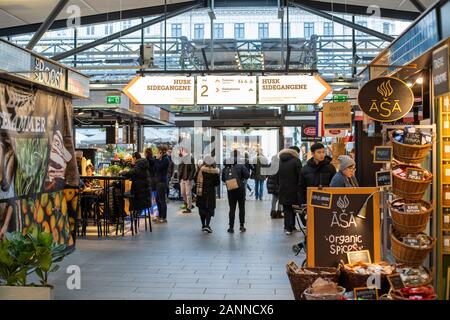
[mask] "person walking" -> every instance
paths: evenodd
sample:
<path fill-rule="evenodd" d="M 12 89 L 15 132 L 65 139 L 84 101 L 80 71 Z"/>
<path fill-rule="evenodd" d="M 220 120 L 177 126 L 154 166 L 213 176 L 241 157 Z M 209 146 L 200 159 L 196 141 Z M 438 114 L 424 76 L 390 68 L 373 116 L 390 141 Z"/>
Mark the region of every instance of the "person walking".
<path fill-rule="evenodd" d="M 229 214 L 229 228 L 227 231 L 234 234 L 235 213 L 237 205 L 239 205 L 239 212 L 240 232 L 246 232 L 245 223 L 245 184 L 250 175 L 243 158 L 242 160 L 238 150 L 234 150 L 231 158 L 225 160 L 225 166 L 222 172 L 222 181 L 226 183 L 227 188 L 228 200 L 230 209 Z"/>
<path fill-rule="evenodd" d="M 168 181 L 168 170 L 170 165 L 170 161 L 167 152 L 167 146 L 163 145 L 158 146 L 158 151 L 154 158 L 150 158 L 151 166 L 154 171 L 154 181 L 156 193 L 156 201 L 158 209 L 159 215 L 159 219 L 155 222 L 162 223 L 167 223 L 167 212 L 166 193 Z"/>
<path fill-rule="evenodd" d="M 309 159 L 306 165 L 302 168 L 301 173 L 301 181 L 300 185 L 301 189 L 300 200 L 300 204 L 307 204 L 307 187 L 326 187 L 330 186 L 330 182 L 336 173 L 336 168 L 331 163 L 331 157 L 325 155 L 325 148 L 323 144 L 319 143 L 314 143 L 311 147 L 312 158 Z"/>
<path fill-rule="evenodd" d="M 272 194 L 271 208 L 270 217 L 273 219 L 279 218 L 283 218 L 284 216 L 282 214 L 281 210 L 281 206 L 279 202 L 279 190 L 278 175 L 278 171 L 276 174 L 268 176 L 267 181 L 267 188 L 268 194 Z M 272 165 L 274 161 L 278 161 L 277 160 L 276 156 L 272 157 Z"/>
<path fill-rule="evenodd" d="M 131 185 L 130 194 L 133 196 L 130 200 L 130 211 L 135 211 L 138 215 L 144 209 L 148 208 L 149 202 L 150 187 L 149 176 L 149 168 L 147 159 L 142 158 L 139 152 L 134 152 L 132 156 L 132 163 L 133 167 L 128 171 L 121 171 L 120 174 L 124 177 L 132 181 Z"/>
<path fill-rule="evenodd" d="M 173 163 L 172 159 L 172 148 L 171 150 L 168 146 L 164 146 L 166 147 L 166 154 L 169 161 L 169 166 L 167 171 L 166 188 L 166 194 L 167 198 L 169 198 L 170 192 L 170 182 L 176 173 L 174 161 Z M 178 187 L 178 193 L 180 199 L 181 197 L 181 193 Z M 174 189 L 176 189 L 176 186 L 174 186 Z"/>
<path fill-rule="evenodd" d="M 299 205 L 300 201 L 300 190 L 302 164 L 299 155 L 300 148 L 293 146 L 288 149 L 281 150 L 278 155 L 280 161 L 278 173 L 279 197 L 279 203 L 283 205 L 284 219 L 284 226 L 286 235 L 291 235 L 295 228 L 295 213 L 292 205 Z"/>
<path fill-rule="evenodd" d="M 185 204 L 185 209 L 182 213 L 191 213 L 192 207 L 192 189 L 194 177 L 196 172 L 195 165 L 193 157 L 184 150 L 181 150 L 182 162 L 178 165 L 179 171 L 180 187 L 182 196 Z"/>
<path fill-rule="evenodd" d="M 246 152 L 244 153 L 245 165 L 250 174 L 255 170 L 254 166 L 250 163 L 250 157 L 248 152 Z M 250 197 L 254 196 L 254 192 L 251 188 L 251 187 L 246 179 L 245 184 L 246 188 L 245 191 L 245 195 L 246 197 L 247 193 L 246 194 L 247 188 L 250 193 Z"/>
<path fill-rule="evenodd" d="M 216 203 L 216 188 L 220 183 L 220 172 L 215 163 L 214 159 L 210 156 L 205 156 L 204 160 L 199 162 L 199 168 L 196 175 L 196 205 L 199 209 L 199 213 L 202 225 L 202 231 L 209 233 L 213 232 L 210 226 L 210 222 L 215 213 Z"/>
<path fill-rule="evenodd" d="M 339 167 L 339 171 L 335 174 L 331 181 L 330 187 L 359 187 L 358 182 L 355 176 L 356 166 L 354 159 L 349 156 L 341 155 L 338 159 L 340 163 Z"/>
<path fill-rule="evenodd" d="M 266 180 L 266 176 L 262 175 L 261 172 L 261 168 L 266 167 L 267 167 L 268 163 L 268 161 L 261 151 L 258 151 L 256 158 L 253 162 L 254 164 L 255 162 L 254 169 L 252 172 L 251 177 L 255 182 L 255 199 L 258 200 L 262 200 L 264 191 L 264 181 Z"/>

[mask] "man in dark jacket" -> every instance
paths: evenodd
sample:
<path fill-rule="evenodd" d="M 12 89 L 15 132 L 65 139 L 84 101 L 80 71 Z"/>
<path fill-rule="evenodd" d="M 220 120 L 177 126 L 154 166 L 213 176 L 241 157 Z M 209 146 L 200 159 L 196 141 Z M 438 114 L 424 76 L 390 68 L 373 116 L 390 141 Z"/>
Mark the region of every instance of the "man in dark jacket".
<path fill-rule="evenodd" d="M 170 164 L 169 158 L 166 153 L 168 148 L 164 145 L 158 146 L 158 151 L 155 157 L 149 160 L 154 171 L 154 181 L 156 189 L 156 200 L 158 208 L 159 214 L 159 220 L 156 222 L 163 223 L 167 223 L 167 212 L 166 193 L 168 181 L 168 171 Z"/>
<path fill-rule="evenodd" d="M 245 233 L 246 229 L 244 226 L 245 222 L 245 195 L 246 181 L 250 176 L 249 172 L 245 165 L 245 161 L 242 157 L 241 159 L 238 150 L 233 150 L 233 157 L 229 159 L 226 159 L 224 164 L 225 166 L 222 172 L 222 181 L 225 182 L 227 181 L 227 172 L 233 172 L 233 176 L 235 176 L 237 180 L 239 187 L 236 189 L 228 190 L 228 200 L 230 208 L 229 215 L 229 228 L 227 231 L 230 233 L 234 233 L 235 212 L 237 204 L 239 205 L 239 211 L 240 231 Z"/>
<path fill-rule="evenodd" d="M 269 175 L 267 179 L 267 189 L 268 193 L 272 195 L 271 211 L 270 215 L 272 219 L 280 218 L 284 218 L 283 217 L 281 210 L 281 206 L 279 202 L 279 194 L 278 171 L 277 173 L 273 175 Z M 269 167 L 271 167 L 277 159 L 277 155 L 276 155 L 272 157 L 272 161 Z"/>
<path fill-rule="evenodd" d="M 301 191 L 300 204 L 307 204 L 307 187 L 328 187 L 332 179 L 336 173 L 336 168 L 331 163 L 331 158 L 325 155 L 325 148 L 323 144 L 319 143 L 314 143 L 311 147 L 312 158 L 309 159 L 306 165 L 302 168 L 301 173 Z"/>
<path fill-rule="evenodd" d="M 178 171 L 180 182 L 180 186 L 181 192 L 186 208 L 182 213 L 191 213 L 192 205 L 192 188 L 196 170 L 195 167 L 194 158 L 190 155 L 184 149 L 181 151 L 182 163 L 178 165 L 179 171 Z"/>
<path fill-rule="evenodd" d="M 279 203 L 283 205 L 285 231 L 287 235 L 291 235 L 295 228 L 295 214 L 293 209 L 293 205 L 299 205 L 300 195 L 300 183 L 301 179 L 300 174 L 302 169 L 302 165 L 299 156 L 299 147 L 294 146 L 287 149 L 282 150 L 278 153 L 280 161 L 278 173 L 279 195 Z"/>
<path fill-rule="evenodd" d="M 149 197 L 150 191 L 148 164 L 147 159 L 142 159 L 140 153 L 134 152 L 132 160 L 133 168 L 128 171 L 122 171 L 121 174 L 126 178 L 132 180 L 131 188 L 130 192 L 133 197 L 130 202 L 130 210 L 139 212 L 149 207 L 150 201 Z"/>

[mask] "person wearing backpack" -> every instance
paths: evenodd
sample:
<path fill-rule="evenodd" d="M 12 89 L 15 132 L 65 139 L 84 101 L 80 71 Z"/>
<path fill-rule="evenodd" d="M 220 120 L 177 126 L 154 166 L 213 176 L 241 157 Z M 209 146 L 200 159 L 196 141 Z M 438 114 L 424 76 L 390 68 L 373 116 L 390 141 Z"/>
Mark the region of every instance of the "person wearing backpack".
<path fill-rule="evenodd" d="M 240 232 L 246 232 L 245 223 L 245 196 L 246 180 L 251 176 L 247 168 L 246 168 L 244 159 L 240 159 L 240 154 L 238 150 L 233 150 L 233 157 L 225 160 L 224 166 L 225 166 L 222 172 L 222 181 L 226 184 L 228 196 L 228 200 L 230 209 L 229 214 L 229 228 L 227 231 L 230 233 L 234 233 L 235 212 L 238 204 L 239 208 L 239 212 Z"/>

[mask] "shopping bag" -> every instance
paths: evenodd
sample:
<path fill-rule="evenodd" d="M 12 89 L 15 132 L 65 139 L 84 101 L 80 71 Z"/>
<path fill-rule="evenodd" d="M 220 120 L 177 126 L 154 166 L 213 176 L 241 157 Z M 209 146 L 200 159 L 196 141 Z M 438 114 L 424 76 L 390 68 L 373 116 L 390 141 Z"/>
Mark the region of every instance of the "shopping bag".
<path fill-rule="evenodd" d="M 151 205 L 152 203 L 150 210 L 151 208 L 151 216 L 153 217 L 157 217 L 159 216 L 159 212 L 158 207 L 156 201 L 156 191 L 154 191 L 152 192 L 151 201 Z"/>

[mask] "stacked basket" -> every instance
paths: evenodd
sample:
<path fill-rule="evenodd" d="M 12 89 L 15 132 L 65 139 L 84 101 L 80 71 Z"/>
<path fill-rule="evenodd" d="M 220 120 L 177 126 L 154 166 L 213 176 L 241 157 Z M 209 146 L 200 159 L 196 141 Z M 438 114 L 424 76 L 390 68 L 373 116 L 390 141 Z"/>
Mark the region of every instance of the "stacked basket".
<path fill-rule="evenodd" d="M 427 227 L 432 210 L 432 204 L 423 200 L 424 195 L 432 181 L 432 174 L 426 170 L 420 168 L 420 164 L 423 162 L 432 146 L 431 143 L 420 145 L 405 144 L 395 140 L 391 131 L 390 136 L 393 148 L 393 155 L 396 163 L 393 168 L 392 175 L 392 189 L 397 198 L 388 202 L 393 224 L 391 231 L 391 248 L 392 254 L 397 262 L 408 266 L 415 267 L 422 265 L 433 248 L 435 240 L 422 233 Z M 396 173 L 407 169 L 420 170 L 423 174 L 423 178 L 416 180 L 408 179 L 410 177 Z M 420 244 L 408 242 L 407 238 L 414 239 L 420 239 Z M 406 212 L 408 205 L 415 207 L 414 212 Z"/>

